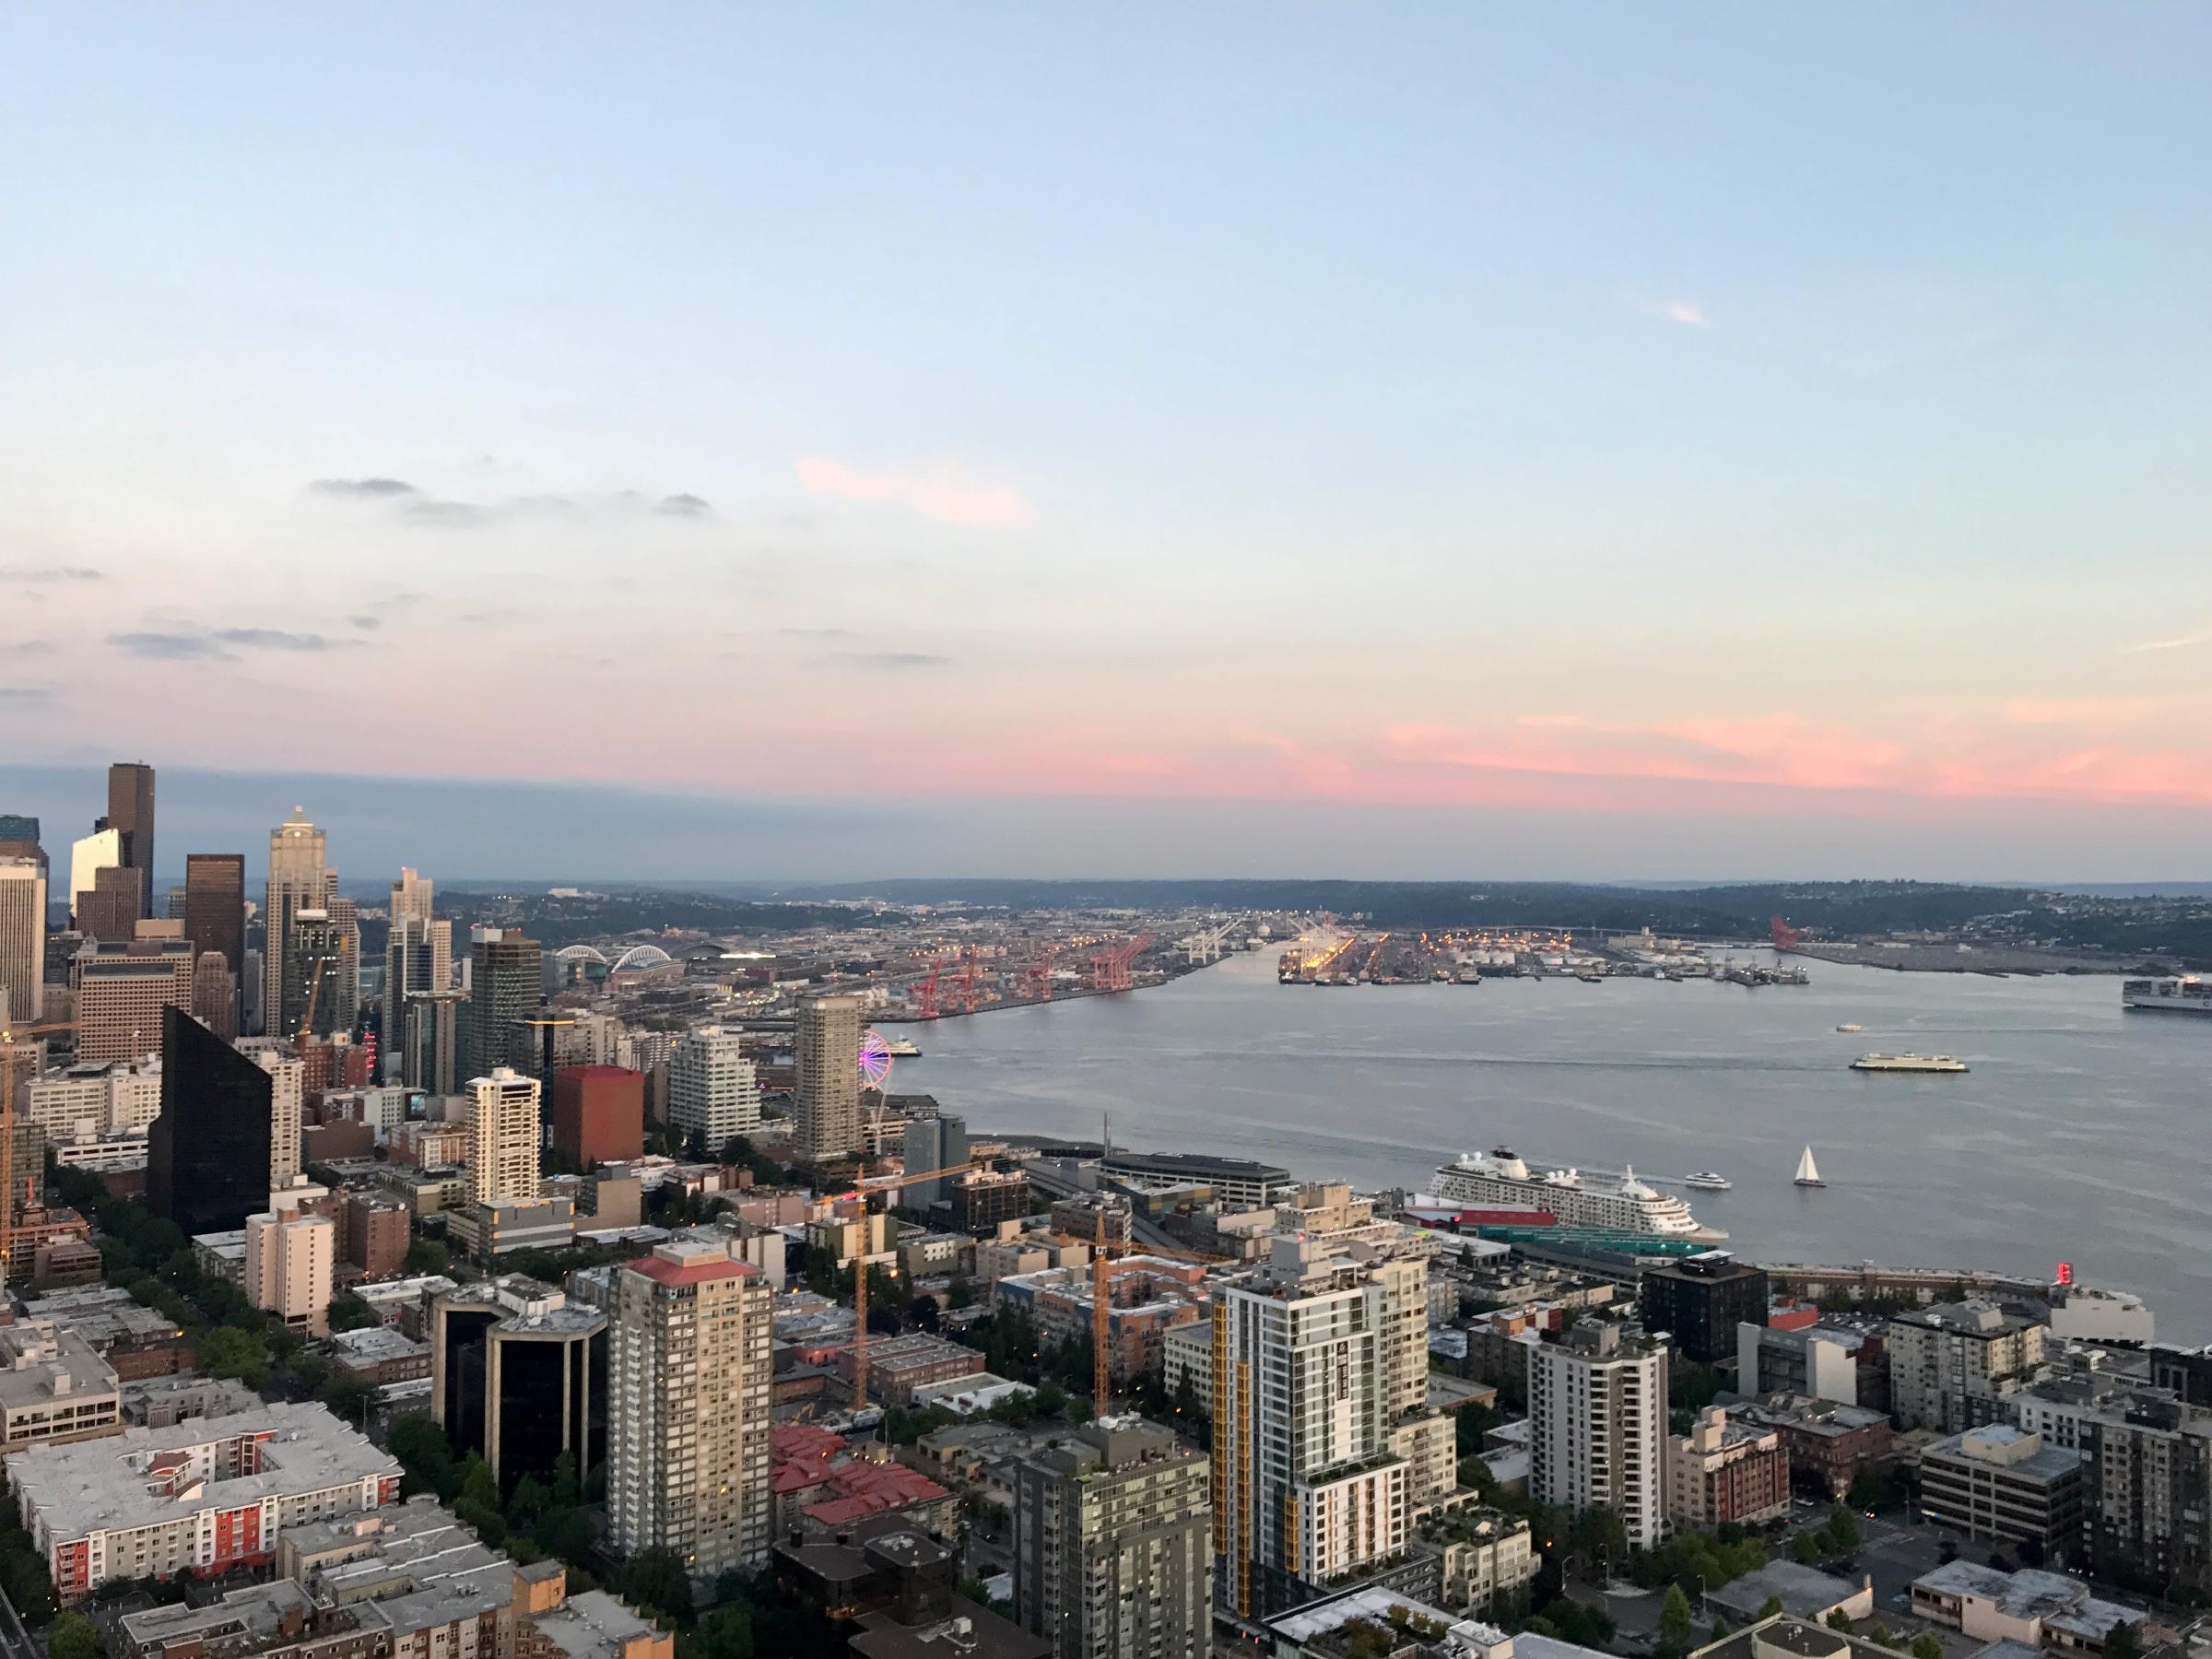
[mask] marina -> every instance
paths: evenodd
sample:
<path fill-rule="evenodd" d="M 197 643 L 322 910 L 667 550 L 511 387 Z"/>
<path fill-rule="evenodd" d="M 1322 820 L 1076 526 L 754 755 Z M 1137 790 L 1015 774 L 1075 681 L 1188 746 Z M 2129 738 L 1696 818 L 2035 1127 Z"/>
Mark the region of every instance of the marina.
<path fill-rule="evenodd" d="M 2056 1260 L 2157 1301 L 2162 1335 L 2212 1340 L 2212 1139 L 2203 1130 L 2212 1064 L 2212 1022 L 2125 1015 L 2113 976 L 1924 975 L 1819 962 L 1811 986 L 1780 994 L 1700 995 L 1657 979 L 1617 979 L 1599 988 L 1526 980 L 1399 987 L 1382 996 L 1306 996 L 1278 989 L 1272 955 L 1256 952 L 1132 996 L 1084 1000 L 930 1027 L 927 1059 L 900 1064 L 902 1086 L 932 1091 L 983 1129 L 1093 1136 L 1101 1108 L 1129 1145 L 1263 1159 L 1312 1175 L 1419 1193 L 1460 1149 L 1510 1145 L 1562 1164 L 1660 1171 L 1725 1171 L 1734 1190 L 1693 1194 L 1697 1220 L 1725 1231 L 1736 1251 L 2046 1276 Z M 1955 1054 L 1970 1073 L 1874 1087 L 1848 1063 L 1871 1049 Z M 1810 1141 L 1828 1188 L 1796 1190 L 1791 1171 Z"/>

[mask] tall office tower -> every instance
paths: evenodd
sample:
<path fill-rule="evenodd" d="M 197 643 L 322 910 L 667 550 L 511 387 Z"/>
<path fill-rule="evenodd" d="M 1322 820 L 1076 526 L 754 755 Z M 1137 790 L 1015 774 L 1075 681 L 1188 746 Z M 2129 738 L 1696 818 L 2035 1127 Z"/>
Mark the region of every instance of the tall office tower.
<path fill-rule="evenodd" d="M 1244 1284 L 1218 1288 L 1213 1301 L 1214 1438 L 1212 1459 L 1217 1596 L 1240 1616 L 1267 1617 L 1318 1594 L 1317 1586 L 1368 1563 L 1399 1553 L 1406 1538 L 1408 1464 L 1389 1452 L 1382 1390 L 1385 1291 L 1361 1263 L 1311 1238 L 1280 1233 L 1272 1238 L 1269 1263 Z"/>
<path fill-rule="evenodd" d="M 1082 1426 L 1027 1457 L 1016 1465 L 1014 1504 L 1015 1618 L 1026 1630 L 1051 1641 L 1053 1659 L 1209 1659 L 1212 1611 L 1209 1473 L 1206 1456 L 1168 1430 L 1133 1415 Z"/>
<path fill-rule="evenodd" d="M 344 984 L 358 940 L 358 927 L 323 910 L 295 908 L 282 952 L 283 971 L 277 1006 L 280 1023 L 266 1034 L 289 1040 L 297 1038 L 306 1021 L 312 1035 L 324 1038 L 351 1028 L 342 1007 Z"/>
<path fill-rule="evenodd" d="M 251 1060 L 271 1077 L 268 1188 L 272 1194 L 292 1185 L 300 1176 L 303 1160 L 303 1124 L 307 1064 L 292 1047 L 276 1040 L 259 1039 L 243 1045 Z"/>
<path fill-rule="evenodd" d="M 98 872 L 104 868 L 119 867 L 123 864 L 121 833 L 102 823 L 88 835 L 72 842 L 70 868 L 70 905 L 73 921 L 78 914 L 87 896 L 96 889 Z"/>
<path fill-rule="evenodd" d="M 76 1056 L 80 1062 L 103 1062 L 160 1052 L 165 1026 L 163 1009 L 171 1007 L 190 1014 L 195 958 L 188 940 L 155 939 L 126 942 L 87 942 L 71 963 L 76 1006 Z"/>
<path fill-rule="evenodd" d="M 155 770 L 145 763 L 114 763 L 109 768 L 107 827 L 120 832 L 123 865 L 137 872 L 143 915 L 150 915 L 155 849 Z"/>
<path fill-rule="evenodd" d="M 186 1234 L 242 1230 L 247 1217 L 268 1207 L 273 1079 L 259 1065 L 175 1007 L 164 1014 L 161 1111 L 149 1129 L 147 1199 L 149 1209 L 174 1221 Z"/>
<path fill-rule="evenodd" d="M 426 924 L 418 917 L 399 912 L 395 905 L 388 932 L 381 1000 L 381 1063 L 385 1079 L 402 1078 L 408 998 L 445 988 L 434 979 L 431 947 Z"/>
<path fill-rule="evenodd" d="M 48 861 L 41 841 L 40 819 L 34 816 L 9 814 L 0 814 L 0 859 L 27 858 L 35 861 L 45 870 Z"/>
<path fill-rule="evenodd" d="M 137 924 L 141 918 L 140 873 L 122 865 L 101 866 L 95 871 L 93 890 L 77 895 L 76 923 L 78 931 L 88 939 L 107 941 L 128 941 L 137 936 Z"/>
<path fill-rule="evenodd" d="M 324 832 L 304 818 L 302 809 L 296 806 L 294 816 L 271 832 L 266 901 L 263 913 L 265 931 L 261 1029 L 269 1035 L 289 1034 L 282 1020 L 286 952 L 296 912 L 304 909 L 324 909 L 326 897 L 326 846 Z"/>
<path fill-rule="evenodd" d="M 472 1203 L 482 1204 L 503 1198 L 535 1199 L 540 1194 L 540 1088 L 538 1081 L 501 1065 L 489 1074 L 473 1078 L 466 1088 L 471 1098 L 469 1196 Z"/>
<path fill-rule="evenodd" d="M 220 953 L 234 979 L 244 972 L 245 935 L 244 861 L 243 854 L 195 853 L 187 855 L 184 906 L 185 935 L 199 951 Z"/>
<path fill-rule="evenodd" d="M 295 1206 L 250 1215 L 245 1224 L 245 1254 L 241 1283 L 252 1306 L 277 1313 L 288 1328 L 316 1337 L 329 1335 L 328 1309 L 332 1295 L 337 1227 L 328 1215 L 305 1215 Z"/>
<path fill-rule="evenodd" d="M 43 864 L 27 857 L 0 858 L 0 1024 L 37 1025 L 42 1013 L 46 951 L 47 879 Z"/>
<path fill-rule="evenodd" d="M 1668 1452 L 1668 1349 L 1656 1338 L 1625 1340 L 1617 1324 L 1585 1322 L 1572 1326 L 1561 1341 L 1527 1344 L 1526 1371 L 1530 1435 L 1530 1496 L 1574 1515 L 1603 1505 L 1618 1515 L 1633 1547 L 1655 1548 L 1667 1524 L 1663 1478 Z"/>
<path fill-rule="evenodd" d="M 341 949 L 338 960 L 336 1030 L 350 1032 L 358 1023 L 360 997 L 360 956 L 361 939 L 357 906 L 352 900 L 333 895 L 325 905 Z"/>
<path fill-rule="evenodd" d="M 220 951 L 207 950 L 198 952 L 194 971 L 192 1013 L 220 1037 L 231 1039 L 238 1035 L 236 982 L 229 966 Z"/>
<path fill-rule="evenodd" d="M 167 888 L 164 903 L 160 908 L 159 913 L 169 919 L 180 921 L 186 919 L 188 912 L 187 907 L 188 890 L 184 886 L 172 885 Z"/>
<path fill-rule="evenodd" d="M 471 930 L 470 990 L 467 1010 L 468 1039 L 465 1062 L 470 1077 L 485 1076 L 509 1062 L 512 1022 L 539 1006 L 541 954 L 538 943 L 513 928 L 478 927 Z"/>
<path fill-rule="evenodd" d="M 547 1483 L 562 1453 L 570 1453 L 580 1483 L 606 1461 L 606 1314 L 581 1301 L 571 1302 L 561 1289 L 515 1273 L 441 1294 L 431 1305 L 426 1336 L 432 1349 L 430 1415 L 445 1428 L 456 1455 L 479 1454 L 507 1492 L 527 1473 Z"/>
<path fill-rule="evenodd" d="M 446 991 L 408 994 L 405 1006 L 405 1047 L 400 1077 L 406 1087 L 442 1096 L 456 1094 L 461 1052 L 462 1012 L 468 999 L 463 992 Z"/>
<path fill-rule="evenodd" d="M 932 1171 L 951 1170 L 969 1161 L 965 1120 L 956 1114 L 943 1114 L 912 1119 L 904 1131 L 901 1151 L 905 1171 L 917 1174 Z M 925 1214 L 939 1197 L 949 1197 L 953 1182 L 951 1176 L 940 1176 L 904 1184 L 901 1204 Z"/>
<path fill-rule="evenodd" d="M 711 1156 L 717 1156 L 730 1137 L 756 1133 L 760 1125 L 760 1094 L 755 1064 L 743 1053 L 740 1033 L 721 1028 L 698 1028 L 685 1033 L 673 1049 L 670 1063 L 668 1122 L 686 1142 L 695 1130 L 702 1135 Z"/>
<path fill-rule="evenodd" d="M 858 996 L 837 994 L 801 1000 L 797 1011 L 794 1141 L 796 1157 L 801 1163 L 818 1164 L 858 1156 L 864 1148 L 860 1114 L 861 1078 L 859 1062 L 863 1028 L 863 1003 Z"/>
<path fill-rule="evenodd" d="M 607 1514 L 615 1549 L 625 1556 L 653 1548 L 672 1548 L 696 1581 L 710 1583 L 722 1571 L 755 1568 L 765 1560 L 773 1539 L 769 1470 L 771 1290 L 766 1275 L 730 1258 L 724 1245 L 678 1241 L 665 1244 L 617 1271 L 610 1334 Z"/>

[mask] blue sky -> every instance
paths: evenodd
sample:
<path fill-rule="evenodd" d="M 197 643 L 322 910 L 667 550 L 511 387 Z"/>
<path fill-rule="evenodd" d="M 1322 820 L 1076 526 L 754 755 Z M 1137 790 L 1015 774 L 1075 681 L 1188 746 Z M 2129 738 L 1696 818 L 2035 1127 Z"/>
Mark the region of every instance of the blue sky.
<path fill-rule="evenodd" d="M 16 18 L 0 86 L 0 762 L 64 767 L 124 753 L 197 771 L 434 778 L 446 790 L 533 783 L 803 806 L 868 804 L 830 870 L 818 838 L 658 837 L 659 873 L 734 876 L 960 869 L 984 847 L 1005 873 L 1301 867 L 1350 874 L 1704 874 L 1771 868 L 1778 836 L 1830 869 L 2124 877 L 2195 871 L 2191 814 L 2212 799 L 2206 713 L 2212 228 L 2205 8 L 1378 7 L 619 9 L 480 6 L 46 11 Z M 551 850 L 429 820 L 422 860 L 536 869 Z"/>

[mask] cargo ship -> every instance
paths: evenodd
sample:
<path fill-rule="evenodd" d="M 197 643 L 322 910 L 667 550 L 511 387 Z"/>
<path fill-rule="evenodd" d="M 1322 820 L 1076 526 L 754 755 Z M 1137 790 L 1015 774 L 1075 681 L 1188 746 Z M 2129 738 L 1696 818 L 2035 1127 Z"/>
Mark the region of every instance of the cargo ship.
<path fill-rule="evenodd" d="M 2128 980 L 2121 986 L 2124 1010 L 2166 1011 L 2212 1015 L 2212 981 L 2187 977 L 2180 978 Z"/>
<path fill-rule="evenodd" d="M 1850 1069 L 1864 1072 L 1925 1074 L 1963 1074 L 1971 1069 L 1964 1062 L 1953 1056 L 1938 1055 L 1866 1053 L 1850 1064 Z"/>
<path fill-rule="evenodd" d="M 1631 1168 L 1618 1175 L 1567 1168 L 1533 1168 L 1509 1148 L 1499 1147 L 1487 1154 L 1466 1153 L 1437 1171 L 1435 1195 L 1453 1203 L 1477 1206 L 1531 1206 L 1554 1213 L 1560 1226 L 1683 1239 L 1722 1240 L 1726 1234 L 1700 1225 L 1684 1198 L 1663 1194 L 1637 1179 Z"/>

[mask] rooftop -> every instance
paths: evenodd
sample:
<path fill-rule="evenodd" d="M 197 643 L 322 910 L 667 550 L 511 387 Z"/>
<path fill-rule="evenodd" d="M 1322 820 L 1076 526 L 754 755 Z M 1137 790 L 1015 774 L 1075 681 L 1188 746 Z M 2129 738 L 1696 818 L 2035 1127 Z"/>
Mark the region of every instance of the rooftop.
<path fill-rule="evenodd" d="M 233 1415 L 192 1420 L 165 1429 L 130 1428 L 119 1436 L 65 1444 L 41 1443 L 8 1456 L 6 1477 L 56 1539 L 76 1539 L 100 1531 L 126 1530 L 194 1514 L 210 1508 L 231 1508 L 272 1497 L 310 1492 L 399 1473 L 398 1463 L 318 1404 L 277 1403 Z M 173 1482 L 154 1472 L 156 1465 L 181 1471 L 194 1451 L 245 1437 L 262 1437 L 260 1471 L 219 1479 Z"/>
<path fill-rule="evenodd" d="M 535 1630 L 572 1659 L 605 1659 L 605 1655 L 620 1651 L 622 1644 L 657 1634 L 653 1626 L 617 1597 L 601 1590 L 568 1597 L 559 1609 L 534 1617 Z"/>
<path fill-rule="evenodd" d="M 2005 1616 L 2018 1619 L 2045 1618 L 2090 1602 L 2088 1585 L 2065 1574 L 2035 1570 L 2008 1572 L 1959 1559 L 1938 1567 L 1913 1581 L 1914 1592 L 1976 1599 L 1994 1605 Z"/>
<path fill-rule="evenodd" d="M 97 1355 L 84 1335 L 46 1320 L 28 1319 L 0 1329 L 0 1408 L 11 1410 L 45 1406 L 56 1400 L 114 1394 L 119 1388 L 115 1370 Z"/>
<path fill-rule="evenodd" d="M 1709 1593 L 1709 1600 L 1740 1617 L 1751 1617 L 1772 1597 L 1780 1600 L 1784 1612 L 1801 1618 L 1819 1618 L 1863 1590 L 1864 1585 L 1790 1560 L 1778 1559 Z"/>

